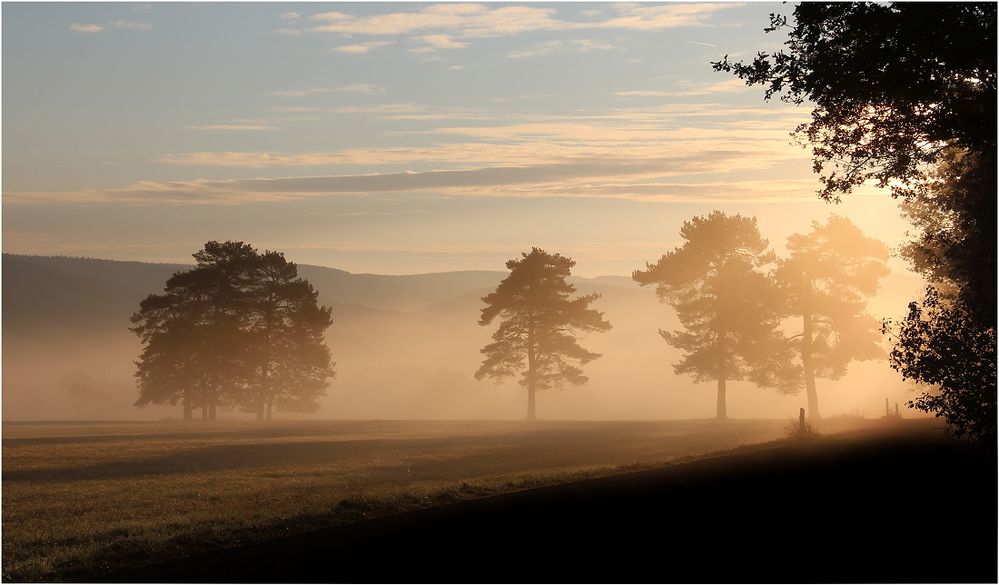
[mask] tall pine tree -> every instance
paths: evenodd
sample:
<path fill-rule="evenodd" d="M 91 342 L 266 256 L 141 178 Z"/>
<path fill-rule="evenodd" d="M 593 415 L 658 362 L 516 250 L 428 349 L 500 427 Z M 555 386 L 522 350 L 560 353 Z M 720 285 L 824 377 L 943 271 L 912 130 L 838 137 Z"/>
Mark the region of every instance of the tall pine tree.
<path fill-rule="evenodd" d="M 746 379 L 762 384 L 776 376 L 775 371 L 785 367 L 788 348 L 776 330 L 779 320 L 779 307 L 775 288 L 761 269 L 776 260 L 767 240 L 760 235 L 755 219 L 715 211 L 705 217 L 699 216 L 685 222 L 680 232 L 685 244 L 662 256 L 656 263 L 633 273 L 633 279 L 643 286 L 655 285 L 659 300 L 673 307 L 683 327 L 680 331 L 659 331 L 665 341 L 683 352 L 682 359 L 673 366 L 676 374 L 691 374 L 696 383 L 714 380 L 717 387 L 716 418 L 727 419 L 727 382 Z"/>
<path fill-rule="evenodd" d="M 487 377 L 497 380 L 520 374 L 520 383 L 528 392 L 527 420 L 536 419 L 536 393 L 540 390 L 561 386 L 566 382 L 576 385 L 584 384 L 588 378 L 583 375 L 581 366 L 600 356 L 578 345 L 576 333 L 609 330 L 612 325 L 603 319 L 602 313 L 588 306 L 600 296 L 596 293 L 570 299 L 576 288 L 566 281 L 575 263 L 572 259 L 533 248 L 531 252 L 522 254 L 522 258 L 508 261 L 506 265 L 511 272 L 498 286 L 496 290 L 481 299 L 487 304 L 481 311 L 480 325 L 487 326 L 499 317 L 501 323 L 492 336 L 493 341 L 480 351 L 485 357 L 475 376 L 478 380 Z"/>

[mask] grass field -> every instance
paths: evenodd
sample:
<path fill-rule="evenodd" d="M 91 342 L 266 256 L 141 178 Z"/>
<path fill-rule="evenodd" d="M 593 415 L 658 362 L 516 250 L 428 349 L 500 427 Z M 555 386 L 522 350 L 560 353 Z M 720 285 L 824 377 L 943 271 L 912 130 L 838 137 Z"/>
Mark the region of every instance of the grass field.
<path fill-rule="evenodd" d="M 571 480 L 651 467 L 702 454 L 778 439 L 786 435 L 788 420 L 735 420 L 729 421 L 599 422 L 302 422 L 191 424 L 149 423 L 3 424 L 3 576 L 5 580 L 52 580 L 82 578 L 115 568 L 137 565 L 383 514 Z M 875 421 L 843 420 L 822 428 L 827 433 Z"/>

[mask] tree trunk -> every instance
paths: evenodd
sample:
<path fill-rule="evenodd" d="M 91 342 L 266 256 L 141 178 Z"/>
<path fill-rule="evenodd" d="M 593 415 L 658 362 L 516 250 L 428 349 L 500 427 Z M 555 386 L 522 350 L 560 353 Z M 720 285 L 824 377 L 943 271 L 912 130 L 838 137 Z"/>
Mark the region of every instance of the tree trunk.
<path fill-rule="evenodd" d="M 820 417 L 819 413 L 814 370 L 811 348 L 812 340 L 812 315 L 806 311 L 803 315 L 803 327 L 801 345 L 801 353 L 803 372 L 805 380 L 807 400 L 809 420 L 814 423 L 818 422 Z"/>
<path fill-rule="evenodd" d="M 213 388 L 209 397 L 209 405 L 208 403 L 209 411 L 208 416 L 210 422 L 216 422 L 216 409 L 218 390 L 217 388 Z"/>
<path fill-rule="evenodd" d="M 256 411 L 256 421 L 263 421 L 264 419 L 265 408 L 265 404 L 266 403 L 262 402 L 258 404 Z"/>
<path fill-rule="evenodd" d="M 208 414 L 207 405 L 203 404 L 202 403 L 201 410 L 201 414 L 202 422 L 208 422 Z"/>
<path fill-rule="evenodd" d="M 266 406 L 266 421 L 270 421 L 272 417 L 273 396 L 268 398 Z"/>
<path fill-rule="evenodd" d="M 190 422 L 192 419 L 192 401 L 191 392 L 190 388 L 185 388 L 183 396 L 183 420 L 186 422 Z"/>
<path fill-rule="evenodd" d="M 717 394 L 716 417 L 719 420 L 723 420 L 727 418 L 726 401 L 726 378 L 719 378 L 717 381 Z"/>
<path fill-rule="evenodd" d="M 536 398 L 535 369 L 535 356 L 533 334 L 533 329 L 529 329 L 528 332 L 528 383 L 527 387 L 528 391 L 528 402 L 526 419 L 530 421 L 536 420 L 535 402 Z"/>

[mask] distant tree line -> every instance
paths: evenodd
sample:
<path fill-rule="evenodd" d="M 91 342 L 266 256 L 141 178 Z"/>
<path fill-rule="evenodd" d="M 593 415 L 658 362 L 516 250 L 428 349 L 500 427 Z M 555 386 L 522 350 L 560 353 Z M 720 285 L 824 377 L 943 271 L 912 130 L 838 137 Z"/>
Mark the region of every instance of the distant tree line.
<path fill-rule="evenodd" d="M 257 420 L 270 419 L 274 407 L 287 411 L 311 411 L 318 408 L 317 399 L 323 395 L 333 372 L 330 353 L 323 336 L 332 321 L 330 308 L 317 304 L 317 292 L 308 281 L 298 278 L 296 264 L 287 262 L 281 253 L 268 251 L 261 253 L 243 242 L 209 242 L 195 255 L 196 268 L 174 274 L 167 282 L 164 293 L 148 295 L 132 318 L 132 330 L 144 344 L 135 370 L 140 394 L 136 405 L 182 403 L 184 419 L 191 420 L 194 409 L 200 409 L 202 420 L 215 420 L 220 406 L 256 413 Z"/>

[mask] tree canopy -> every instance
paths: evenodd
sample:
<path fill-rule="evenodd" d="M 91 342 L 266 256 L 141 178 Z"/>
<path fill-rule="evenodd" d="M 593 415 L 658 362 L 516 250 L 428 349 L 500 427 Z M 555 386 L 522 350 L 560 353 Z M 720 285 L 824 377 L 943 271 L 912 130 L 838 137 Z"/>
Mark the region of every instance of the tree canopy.
<path fill-rule="evenodd" d="M 833 215 L 825 223 L 813 222 L 812 229 L 808 234 L 793 234 L 788 239 L 789 258 L 779 260 L 774 276 L 783 294 L 784 316 L 801 318 L 801 331 L 789 337 L 796 348 L 807 396 L 809 417 L 814 421 L 820 419 L 815 378 L 837 379 L 845 375 L 850 361 L 882 358 L 880 323 L 865 312 L 867 298 L 876 293 L 880 278 L 887 274 L 888 249 L 881 241 L 866 237 L 849 219 Z"/>
<path fill-rule="evenodd" d="M 318 293 L 307 280 L 298 278 L 296 264 L 287 262 L 281 253 L 267 251 L 261 254 L 245 242 L 209 242 L 195 255 L 196 268 L 174 274 L 166 283 L 164 294 L 149 294 L 131 320 L 143 346 L 136 372 L 140 393 L 137 405 L 183 403 L 185 421 L 191 418 L 193 408 L 200 408 L 204 420 L 214 420 L 219 407 L 232 407 L 256 413 L 258 418 L 270 417 L 273 404 L 287 411 L 313 410 L 334 372 L 323 334 L 331 323 L 331 309 L 317 304 Z"/>
<path fill-rule="evenodd" d="M 659 331 L 666 342 L 684 352 L 681 360 L 674 365 L 675 374 L 692 374 L 695 382 L 714 380 L 717 384 L 716 417 L 722 419 L 727 417 L 726 391 L 727 381 L 749 379 L 762 383 L 788 378 L 775 372 L 787 362 L 789 348 L 776 328 L 780 321 L 776 290 L 761 268 L 776 260 L 767 240 L 760 235 L 754 218 L 714 211 L 708 216 L 698 216 L 684 223 L 680 233 L 685 244 L 662 256 L 655 264 L 647 263 L 646 269 L 633 272 L 633 279 L 643 286 L 655 285 L 659 300 L 672 305 L 683 327 L 681 331 Z"/>
<path fill-rule="evenodd" d="M 823 183 L 821 197 L 834 200 L 870 178 L 902 195 L 911 184 L 925 178 L 926 165 L 937 161 L 946 146 L 995 155 L 996 142 L 996 5 L 992 3 L 930 3 L 806 2 L 795 5 L 793 18 L 773 13 L 767 32 L 787 32 L 786 48 L 772 53 L 761 52 L 749 63 L 729 61 L 728 57 L 711 65 L 717 70 L 731 72 L 752 85 L 764 85 L 766 100 L 776 96 L 785 102 L 814 104 L 810 122 L 797 129 L 811 143 L 815 168 Z"/>
<path fill-rule="evenodd" d="M 777 96 L 786 102 L 814 104 L 810 122 L 799 127 L 797 132 L 811 143 L 814 169 L 820 176 L 822 198 L 835 200 L 870 179 L 903 199 L 903 208 L 921 232 L 902 252 L 931 283 L 922 302 L 911 302 L 906 319 L 896 328 L 885 322 L 884 329 L 898 336 L 889 361 L 905 376 L 932 386 L 929 392 L 909 404 L 942 416 L 957 429 L 994 443 L 996 403 L 995 361 L 996 295 L 996 3 L 860 3 L 805 2 L 795 6 L 792 18 L 772 13 L 767 33 L 786 32 L 785 50 L 758 54 L 750 63 L 732 62 L 727 58 L 712 64 L 716 70 L 732 72 L 750 84 L 765 86 L 765 100 Z"/>
<path fill-rule="evenodd" d="M 577 341 L 577 333 L 608 331 L 611 327 L 599 311 L 588 306 L 600 296 L 596 293 L 570 298 L 576 289 L 567 279 L 575 263 L 572 259 L 556 254 L 550 254 L 536 247 L 518 259 L 513 259 L 505 263 L 510 272 L 493 292 L 481 299 L 487 305 L 481 309 L 480 326 L 487 326 L 499 317 L 500 324 L 492 336 L 492 342 L 482 348 L 483 361 L 475 376 L 478 380 L 487 377 L 498 381 L 519 374 L 519 383 L 528 390 L 527 419 L 536 419 L 536 391 L 561 386 L 565 383 L 580 385 L 588 380 L 581 367 L 600 356 L 583 348 Z"/>

